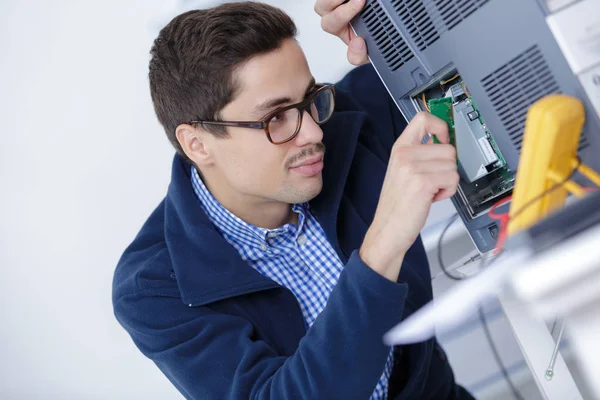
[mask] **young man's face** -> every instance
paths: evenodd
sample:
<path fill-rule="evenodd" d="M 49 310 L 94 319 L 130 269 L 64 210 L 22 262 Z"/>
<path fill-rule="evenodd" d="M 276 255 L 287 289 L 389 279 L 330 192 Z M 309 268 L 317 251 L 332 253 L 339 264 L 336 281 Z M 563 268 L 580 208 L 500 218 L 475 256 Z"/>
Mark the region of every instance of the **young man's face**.
<path fill-rule="evenodd" d="M 293 204 L 312 200 L 322 189 L 322 161 L 324 149 L 322 142 L 323 132 L 308 113 L 304 112 L 301 128 L 295 138 L 286 143 L 275 145 L 268 140 L 263 130 L 234 127 L 227 127 L 231 138 L 219 139 L 205 135 L 207 145 L 212 155 L 210 165 L 201 166 L 201 170 L 210 169 L 207 174 L 218 177 L 211 185 L 226 185 L 229 193 L 249 198 Z M 284 41 L 278 50 L 252 58 L 236 72 L 239 90 L 235 99 L 224 108 L 220 114 L 221 121 L 258 121 L 270 112 L 287 105 L 302 101 L 313 86 L 314 80 L 302 50 L 294 40 L 290 39 Z M 265 107 L 260 107 L 274 102 L 278 104 Z"/>

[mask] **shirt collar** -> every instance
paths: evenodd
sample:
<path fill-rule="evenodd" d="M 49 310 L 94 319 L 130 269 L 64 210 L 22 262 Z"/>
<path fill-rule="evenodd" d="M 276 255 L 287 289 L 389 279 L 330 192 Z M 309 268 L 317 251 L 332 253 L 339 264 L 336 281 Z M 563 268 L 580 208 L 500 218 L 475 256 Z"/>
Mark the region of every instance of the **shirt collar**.
<path fill-rule="evenodd" d="M 229 240 L 246 245 L 259 245 L 266 244 L 271 234 L 293 234 L 295 239 L 302 230 L 305 224 L 305 214 L 309 207 L 308 203 L 296 204 L 292 205 L 292 210 L 298 214 L 298 228 L 289 223 L 281 227 L 274 229 L 261 228 L 244 221 L 224 207 L 219 201 L 214 198 L 203 182 L 196 168 L 192 165 L 191 170 L 191 178 L 194 191 L 204 211 L 220 233 Z"/>

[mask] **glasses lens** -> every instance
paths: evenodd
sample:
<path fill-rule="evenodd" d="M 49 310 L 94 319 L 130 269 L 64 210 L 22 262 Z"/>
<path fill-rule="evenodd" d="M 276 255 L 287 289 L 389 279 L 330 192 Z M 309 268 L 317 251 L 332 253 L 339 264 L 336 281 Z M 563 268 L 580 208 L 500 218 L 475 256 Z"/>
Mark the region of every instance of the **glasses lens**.
<path fill-rule="evenodd" d="M 280 143 L 284 142 L 295 134 L 300 123 L 300 114 L 299 110 L 292 108 L 274 115 L 269 121 L 268 127 L 271 139 L 273 143 Z"/>
<path fill-rule="evenodd" d="M 318 93 L 313 100 L 309 107 L 310 113 L 315 122 L 319 124 L 326 123 L 324 122 L 328 121 L 332 114 L 334 109 L 334 97 L 332 89 L 325 89 Z"/>

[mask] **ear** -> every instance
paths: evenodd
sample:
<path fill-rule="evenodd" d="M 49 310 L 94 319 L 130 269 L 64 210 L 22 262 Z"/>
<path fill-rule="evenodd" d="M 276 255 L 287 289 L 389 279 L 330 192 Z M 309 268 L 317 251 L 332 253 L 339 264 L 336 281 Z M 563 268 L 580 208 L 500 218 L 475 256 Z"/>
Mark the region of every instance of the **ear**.
<path fill-rule="evenodd" d="M 185 154 L 198 166 L 205 165 L 212 163 L 212 154 L 210 150 L 209 139 L 209 135 L 213 136 L 201 129 L 189 124 L 181 124 L 176 129 L 176 137 Z"/>

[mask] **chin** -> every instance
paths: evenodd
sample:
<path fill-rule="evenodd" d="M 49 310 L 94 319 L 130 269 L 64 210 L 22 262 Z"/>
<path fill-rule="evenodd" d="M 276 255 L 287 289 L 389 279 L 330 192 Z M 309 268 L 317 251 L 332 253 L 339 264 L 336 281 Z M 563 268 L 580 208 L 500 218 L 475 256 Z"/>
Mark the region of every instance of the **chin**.
<path fill-rule="evenodd" d="M 319 195 L 322 190 L 322 182 L 320 181 L 318 185 L 313 188 L 311 189 L 313 190 L 307 190 L 306 195 L 306 199 L 302 202 L 306 202 L 310 201 Z"/>
<path fill-rule="evenodd" d="M 321 191 L 323 186 L 323 182 L 322 175 L 320 172 L 319 174 L 313 177 L 306 182 L 304 182 L 305 184 L 304 190 L 307 194 L 311 196 L 311 199 L 317 196 Z"/>
<path fill-rule="evenodd" d="M 323 185 L 320 173 L 319 176 L 312 177 L 311 179 L 285 187 L 281 192 L 281 196 L 277 196 L 283 201 L 290 204 L 295 204 L 307 202 L 313 199 L 321 192 Z"/>

